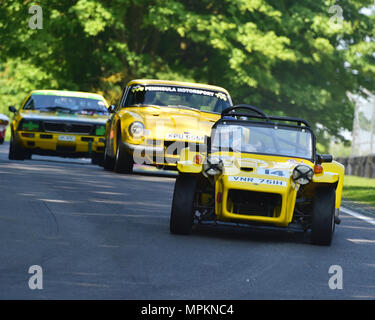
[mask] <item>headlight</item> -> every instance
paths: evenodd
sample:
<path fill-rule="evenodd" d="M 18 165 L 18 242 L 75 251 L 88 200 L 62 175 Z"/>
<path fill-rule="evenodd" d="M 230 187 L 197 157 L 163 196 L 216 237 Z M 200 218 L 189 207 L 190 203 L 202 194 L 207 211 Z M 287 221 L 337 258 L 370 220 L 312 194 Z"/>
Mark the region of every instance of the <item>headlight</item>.
<path fill-rule="evenodd" d="M 207 162 L 204 165 L 204 172 L 206 175 L 210 175 L 212 176 L 217 175 L 222 173 L 223 169 L 223 163 L 221 159 L 219 157 L 215 156 L 210 156 L 207 158 Z"/>
<path fill-rule="evenodd" d="M 294 181 L 302 185 L 305 185 L 311 182 L 313 177 L 313 169 L 310 167 L 306 165 L 297 165 L 294 169 L 292 175 Z"/>
<path fill-rule="evenodd" d="M 130 124 L 128 131 L 129 129 L 129 134 L 134 138 L 141 138 L 139 137 L 143 136 L 145 127 L 144 127 L 143 123 L 137 121 Z"/>

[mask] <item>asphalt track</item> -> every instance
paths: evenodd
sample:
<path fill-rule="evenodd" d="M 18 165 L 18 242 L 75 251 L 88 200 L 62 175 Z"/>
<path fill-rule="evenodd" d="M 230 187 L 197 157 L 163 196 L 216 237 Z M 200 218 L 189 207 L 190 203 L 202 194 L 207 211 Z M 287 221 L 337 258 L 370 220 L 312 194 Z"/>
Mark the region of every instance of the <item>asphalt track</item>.
<path fill-rule="evenodd" d="M 190 236 L 178 236 L 169 234 L 169 216 L 175 177 L 173 173 L 137 168 L 134 175 L 123 175 L 105 171 L 100 167 L 91 165 L 89 161 L 35 156 L 32 160 L 20 161 L 7 160 L 8 144 L 0 145 L 0 299 L 259 299 L 375 299 L 375 223 L 373 217 L 347 210 L 341 214 L 342 223 L 337 227 L 332 245 L 328 248 L 309 244 L 308 235 L 276 231 L 255 230 L 247 228 L 198 226 Z M 43 273 L 43 289 L 30 290 L 28 268 L 33 265 L 41 266 Z M 329 285 L 330 274 L 329 270 L 332 265 L 340 266 L 342 271 L 342 289 L 331 289 Z"/>

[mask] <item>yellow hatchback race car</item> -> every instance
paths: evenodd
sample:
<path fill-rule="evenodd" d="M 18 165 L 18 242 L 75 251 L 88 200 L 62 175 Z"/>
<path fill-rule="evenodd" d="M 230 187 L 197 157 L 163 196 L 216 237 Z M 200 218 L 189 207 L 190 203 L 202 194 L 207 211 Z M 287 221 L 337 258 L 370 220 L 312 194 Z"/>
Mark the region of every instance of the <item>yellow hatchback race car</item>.
<path fill-rule="evenodd" d="M 170 232 L 177 234 L 190 234 L 194 222 L 203 223 L 230 223 L 284 228 L 290 230 L 310 231 L 311 243 L 325 245 L 330 245 L 336 224 L 340 222 L 339 216 L 344 176 L 344 166 L 333 160 L 331 155 L 317 155 L 315 136 L 308 122 L 302 119 L 266 116 L 260 109 L 246 105 L 239 105 L 225 110 L 220 120 L 215 123 L 205 153 L 195 152 L 187 148 L 183 149 L 177 166 L 179 173 L 175 184 L 170 221 Z"/>
<path fill-rule="evenodd" d="M 132 172 L 134 164 L 146 164 L 171 169 L 176 168 L 180 150 L 189 145 L 193 149 L 205 144 L 204 137 L 209 135 L 212 126 L 220 117 L 221 111 L 233 105 L 229 94 L 225 89 L 214 86 L 201 84 L 171 81 L 142 79 L 130 81 L 124 91 L 118 107 L 112 107 L 113 115 L 106 128 L 106 144 L 104 165 L 106 169 L 124 173 Z"/>
<path fill-rule="evenodd" d="M 86 157 L 91 158 L 93 163 L 100 163 L 103 159 L 105 141 L 104 137 L 106 122 L 109 117 L 108 105 L 105 99 L 99 94 L 69 91 L 49 90 L 35 90 L 28 95 L 17 112 L 15 106 L 10 106 L 9 110 L 15 114 L 10 126 L 11 132 L 11 138 L 9 150 L 9 160 L 16 160 L 30 159 L 32 154 L 61 156 L 66 157 Z"/>

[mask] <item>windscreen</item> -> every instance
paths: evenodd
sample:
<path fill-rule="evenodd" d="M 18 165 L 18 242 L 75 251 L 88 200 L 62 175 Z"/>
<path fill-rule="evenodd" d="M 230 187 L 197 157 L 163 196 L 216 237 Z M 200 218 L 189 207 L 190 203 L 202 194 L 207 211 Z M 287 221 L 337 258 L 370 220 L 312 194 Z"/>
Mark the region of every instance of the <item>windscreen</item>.
<path fill-rule="evenodd" d="M 282 126 L 250 124 L 239 125 L 235 124 L 219 124 L 212 130 L 211 147 L 211 152 L 228 151 L 283 156 L 313 159 L 313 140 L 311 132 L 305 128 L 299 128 Z"/>
<path fill-rule="evenodd" d="M 175 107 L 184 109 L 194 109 L 202 111 L 220 113 L 225 109 L 231 106 L 229 98 L 224 92 L 195 88 L 172 86 L 158 86 L 152 85 L 146 86 L 140 85 L 136 85 L 131 87 L 125 103 L 125 107 L 137 105 L 137 106 L 148 105 L 170 107 Z"/>
<path fill-rule="evenodd" d="M 59 96 L 53 95 L 32 95 L 24 106 L 23 110 L 37 110 L 43 112 L 57 112 L 73 114 L 100 115 L 110 115 L 103 100 L 80 97 Z"/>

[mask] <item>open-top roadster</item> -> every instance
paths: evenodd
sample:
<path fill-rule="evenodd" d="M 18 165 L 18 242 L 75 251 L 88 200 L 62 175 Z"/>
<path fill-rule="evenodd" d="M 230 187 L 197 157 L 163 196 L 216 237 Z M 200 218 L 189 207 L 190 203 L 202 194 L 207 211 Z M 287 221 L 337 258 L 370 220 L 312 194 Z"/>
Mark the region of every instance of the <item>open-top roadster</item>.
<path fill-rule="evenodd" d="M 321 155 L 316 153 L 316 139 L 308 121 L 296 118 L 267 116 L 260 109 L 246 105 L 239 105 L 225 109 L 212 128 L 211 137 L 207 139 L 207 150 L 203 152 L 195 151 L 186 148 L 182 150 L 177 166 L 179 173 L 175 185 L 170 221 L 170 232 L 177 234 L 190 234 L 194 222 L 203 223 L 231 223 L 281 227 L 288 229 L 295 227 L 303 231 L 310 231 L 311 242 L 315 244 L 330 245 L 336 223 L 340 222 L 339 216 L 344 174 L 344 166 L 332 160 L 332 155 Z"/>

